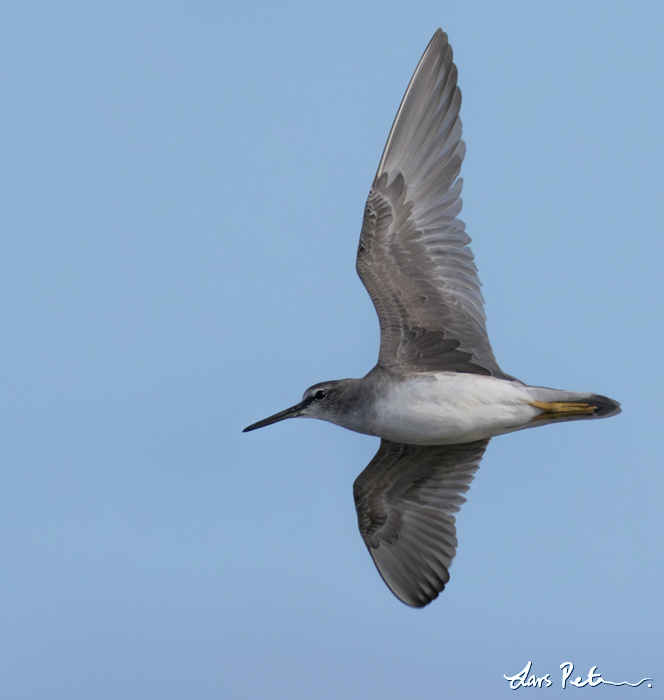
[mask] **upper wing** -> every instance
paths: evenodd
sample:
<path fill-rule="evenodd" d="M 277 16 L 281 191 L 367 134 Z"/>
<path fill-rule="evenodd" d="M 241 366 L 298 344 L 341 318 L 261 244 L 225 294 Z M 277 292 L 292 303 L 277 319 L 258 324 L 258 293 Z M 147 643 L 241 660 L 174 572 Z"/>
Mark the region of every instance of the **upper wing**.
<path fill-rule="evenodd" d="M 457 72 L 446 36 L 439 28 L 432 39 L 413 75 L 394 122 L 366 204 L 357 258 L 357 271 L 372 299 L 379 317 L 381 333 L 379 365 L 388 368 L 392 365 L 423 371 L 447 370 L 504 376 L 495 359 L 486 332 L 482 293 L 464 223 L 457 218 L 461 210 L 461 181 L 458 177 L 465 151 L 459 114 L 461 95 L 457 85 Z"/>
<path fill-rule="evenodd" d="M 483 440 L 470 443 L 444 446 L 418 446 L 394 443 L 383 440 L 377 454 L 354 483 L 354 495 L 360 531 L 380 575 L 395 595 L 406 604 L 415 607 L 423 607 L 437 597 L 449 579 L 449 568 L 456 553 L 457 541 L 454 515 L 466 499 L 462 494 L 467 493 L 489 441 Z"/>

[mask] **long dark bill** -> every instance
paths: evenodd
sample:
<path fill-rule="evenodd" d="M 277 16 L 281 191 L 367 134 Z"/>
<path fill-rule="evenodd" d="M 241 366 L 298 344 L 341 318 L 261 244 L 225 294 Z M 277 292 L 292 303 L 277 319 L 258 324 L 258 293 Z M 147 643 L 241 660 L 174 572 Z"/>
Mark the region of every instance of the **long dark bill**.
<path fill-rule="evenodd" d="M 245 428 L 242 432 L 247 432 L 270 425 L 288 418 L 297 417 L 309 402 L 305 400 L 296 405 L 253 424 Z"/>

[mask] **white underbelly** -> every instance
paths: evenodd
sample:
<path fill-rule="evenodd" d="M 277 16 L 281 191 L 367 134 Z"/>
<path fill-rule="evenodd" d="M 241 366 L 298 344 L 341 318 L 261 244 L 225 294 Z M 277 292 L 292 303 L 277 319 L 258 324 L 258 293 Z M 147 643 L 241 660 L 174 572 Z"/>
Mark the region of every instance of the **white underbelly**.
<path fill-rule="evenodd" d="M 526 427 L 541 411 L 528 404 L 533 400 L 528 387 L 517 381 L 508 381 L 480 375 L 441 372 L 413 376 L 392 386 L 376 403 L 371 432 L 385 439 L 396 442 L 425 445 L 463 443 L 492 437 Z"/>

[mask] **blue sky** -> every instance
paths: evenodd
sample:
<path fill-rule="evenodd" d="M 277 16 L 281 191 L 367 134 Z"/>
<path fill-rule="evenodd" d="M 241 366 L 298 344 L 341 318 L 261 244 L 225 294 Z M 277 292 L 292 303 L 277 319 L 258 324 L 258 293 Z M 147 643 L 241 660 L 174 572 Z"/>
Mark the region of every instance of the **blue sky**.
<path fill-rule="evenodd" d="M 6 2 L 0 10 L 2 109 L 0 300 L 2 389 L 0 503 L 0 696 L 17 700 L 309 699 L 500 698 L 513 695 L 504 679 L 533 661 L 532 672 L 555 681 L 549 689 L 515 691 L 550 696 L 582 692 L 560 686 L 560 663 L 571 661 L 582 678 L 595 664 L 606 680 L 663 683 L 661 585 L 663 566 L 661 403 L 664 115 L 663 4 L 656 2 L 357 2 L 309 3 L 286 0 L 280 3 L 156 2 Z M 396 109 L 418 59 L 438 25 L 448 32 L 458 66 L 467 152 L 463 212 L 484 286 L 490 336 L 501 367 L 528 383 L 603 393 L 622 401 L 624 413 L 609 421 L 569 423 L 494 439 L 458 518 L 459 548 L 447 590 L 429 608 L 412 611 L 382 585 L 357 531 L 351 484 L 373 455 L 379 441 L 315 421 L 290 421 L 243 436 L 242 427 L 294 403 L 316 381 L 364 375 L 375 363 L 379 331 L 373 308 L 353 269 L 362 209 Z M 649 693 L 645 685 L 636 690 L 603 686 L 585 692 L 606 698 Z"/>

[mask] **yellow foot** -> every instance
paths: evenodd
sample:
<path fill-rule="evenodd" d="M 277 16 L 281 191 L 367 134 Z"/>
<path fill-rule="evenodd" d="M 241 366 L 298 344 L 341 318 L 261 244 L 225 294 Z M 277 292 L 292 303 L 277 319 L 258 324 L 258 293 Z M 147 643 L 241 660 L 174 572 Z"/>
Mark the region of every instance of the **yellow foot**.
<path fill-rule="evenodd" d="M 597 407 L 588 403 L 572 402 L 551 402 L 551 403 L 535 401 L 530 403 L 531 406 L 540 409 L 545 412 L 534 417 L 533 420 L 541 419 L 558 418 L 566 417 L 574 415 L 589 415 L 594 413 Z"/>

